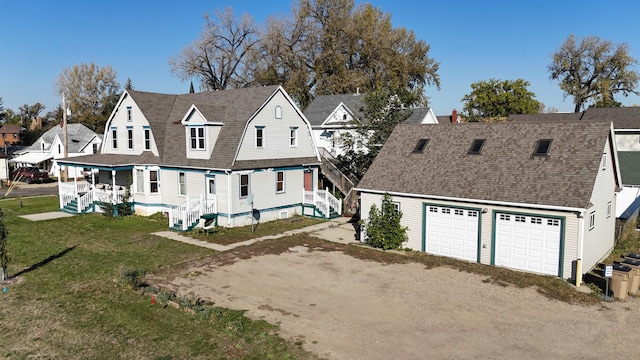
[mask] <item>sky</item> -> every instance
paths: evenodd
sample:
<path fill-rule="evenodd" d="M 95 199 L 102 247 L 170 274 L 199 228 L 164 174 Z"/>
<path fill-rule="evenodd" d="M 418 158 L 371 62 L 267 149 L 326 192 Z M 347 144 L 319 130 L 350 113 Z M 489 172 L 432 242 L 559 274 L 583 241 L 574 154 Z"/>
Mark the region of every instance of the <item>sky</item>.
<path fill-rule="evenodd" d="M 236 15 L 249 14 L 260 24 L 270 16 L 291 16 L 292 0 L 251 1 L 247 0 L 116 0 L 102 1 L 72 0 L 32 0 L 28 1 L 0 0 L 0 94 L 5 109 L 17 111 L 20 106 L 39 102 L 47 107 L 42 114 L 56 108 L 62 100 L 54 93 L 55 79 L 63 70 L 76 64 L 93 62 L 102 67 L 109 65 L 117 72 L 122 87 L 129 77 L 135 89 L 141 91 L 176 94 L 187 93 L 190 87 L 170 72 L 169 61 L 200 36 L 206 14 L 231 6 Z M 550 79 L 548 69 L 552 54 L 572 32 L 579 38 L 593 35 L 617 43 L 628 43 L 633 58 L 640 59 L 640 2 L 636 0 L 606 2 L 601 0 L 476 1 L 442 0 L 407 1 L 369 0 L 372 5 L 391 15 L 392 25 L 413 31 L 417 37 L 431 46 L 428 56 L 440 63 L 439 74 L 442 88 L 426 87 L 425 92 L 436 115 L 450 114 L 453 109 L 462 110 L 462 96 L 471 92 L 471 83 L 492 78 L 504 80 L 524 79 L 530 83 L 529 88 L 544 105 L 565 112 L 573 111 L 572 98 L 563 96 L 557 82 Z M 626 106 L 640 105 L 640 97 L 631 94 L 626 98 L 620 95 L 615 98 Z M 366 1 L 356 0 L 356 6 Z"/>

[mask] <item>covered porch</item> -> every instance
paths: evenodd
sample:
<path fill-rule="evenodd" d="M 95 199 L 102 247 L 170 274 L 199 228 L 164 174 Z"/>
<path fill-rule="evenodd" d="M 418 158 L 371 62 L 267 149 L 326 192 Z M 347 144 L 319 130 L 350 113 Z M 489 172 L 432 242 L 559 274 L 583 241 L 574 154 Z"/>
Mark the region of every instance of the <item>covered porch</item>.
<path fill-rule="evenodd" d="M 96 172 L 90 169 L 90 176 L 83 178 L 73 177 L 73 181 L 65 182 L 59 176 L 58 181 L 60 208 L 63 211 L 73 213 L 102 212 L 101 206 L 106 204 L 117 205 L 122 204 L 128 201 L 130 196 L 129 189 L 130 185 L 121 180 L 131 173 L 131 170 L 126 171 L 120 170 L 121 174 L 118 174 L 118 170 L 110 169 L 110 175 L 104 175 L 101 183 L 100 174 L 103 170 Z"/>

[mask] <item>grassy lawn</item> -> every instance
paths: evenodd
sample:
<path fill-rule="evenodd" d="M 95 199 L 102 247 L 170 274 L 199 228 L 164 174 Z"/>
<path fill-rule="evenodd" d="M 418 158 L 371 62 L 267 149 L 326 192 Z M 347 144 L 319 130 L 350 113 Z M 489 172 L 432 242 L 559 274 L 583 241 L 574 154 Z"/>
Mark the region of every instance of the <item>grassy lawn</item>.
<path fill-rule="evenodd" d="M 5 211 L 5 224 L 9 230 L 10 274 L 13 278 L 5 293 L 0 293 L 0 323 L 4 329 L 0 341 L 0 358 L 119 359 L 124 358 L 147 359 L 279 359 L 316 358 L 301 349 L 277 336 L 277 328 L 264 322 L 247 320 L 240 312 L 217 309 L 217 316 L 209 318 L 193 316 L 171 307 L 152 305 L 150 298 L 121 283 L 123 274 L 133 269 L 151 271 L 184 261 L 213 255 L 212 251 L 149 235 L 153 231 L 166 230 L 164 220 L 135 217 L 108 219 L 99 215 L 86 215 L 34 223 L 17 216 L 23 214 L 58 210 L 57 197 L 23 199 L 7 200 L 0 202 L 0 207 Z M 239 323 L 243 326 L 228 326 Z"/>

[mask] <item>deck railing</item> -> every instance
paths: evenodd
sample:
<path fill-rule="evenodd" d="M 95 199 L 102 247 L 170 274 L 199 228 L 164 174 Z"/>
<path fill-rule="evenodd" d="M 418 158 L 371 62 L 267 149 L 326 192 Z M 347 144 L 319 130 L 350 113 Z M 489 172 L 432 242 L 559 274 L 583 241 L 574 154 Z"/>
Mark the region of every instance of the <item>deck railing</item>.
<path fill-rule="evenodd" d="M 330 216 L 330 211 L 332 207 L 337 214 L 342 214 L 342 205 L 341 201 L 331 194 L 328 189 L 323 190 L 307 191 L 303 189 L 303 204 L 307 204 L 314 205 L 320 212 L 323 216 L 327 218 Z"/>

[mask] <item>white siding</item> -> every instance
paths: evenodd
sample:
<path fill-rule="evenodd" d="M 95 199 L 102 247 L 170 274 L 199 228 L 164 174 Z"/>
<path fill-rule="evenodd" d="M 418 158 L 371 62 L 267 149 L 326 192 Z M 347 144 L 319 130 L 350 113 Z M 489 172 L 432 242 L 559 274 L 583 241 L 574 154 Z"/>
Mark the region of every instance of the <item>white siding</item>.
<path fill-rule="evenodd" d="M 616 186 L 613 168 L 613 159 L 608 139 L 602 153 L 606 155 L 606 163 L 603 170 L 601 165 L 596 178 L 592 195 L 590 201 L 594 205 L 585 212 L 585 230 L 583 268 L 583 272 L 587 272 L 599 262 L 604 257 L 608 255 L 614 246 L 615 228 L 615 215 L 616 203 L 615 190 Z M 595 212 L 595 225 L 593 229 L 589 229 L 589 217 L 592 212 Z M 608 203 L 611 203 L 611 212 L 609 216 L 607 214 Z"/>
<path fill-rule="evenodd" d="M 493 228 L 493 212 L 508 212 L 553 217 L 563 217 L 564 246 L 561 250 L 563 254 L 563 278 L 573 277 L 572 270 L 573 262 L 577 259 L 578 229 L 578 219 L 576 214 L 558 211 L 516 208 L 512 207 L 448 201 L 424 199 L 408 197 L 393 196 L 393 202 L 400 202 L 400 208 L 403 214 L 401 224 L 408 227 L 408 240 L 404 247 L 417 251 L 422 251 L 424 236 L 424 225 L 423 221 L 425 204 L 436 204 L 442 206 L 473 208 L 480 209 L 479 219 L 480 223 L 480 263 L 491 264 L 492 260 Z M 361 215 L 363 219 L 367 219 L 372 203 L 380 209 L 382 195 L 362 192 L 361 197 Z"/>
<path fill-rule="evenodd" d="M 104 135 L 104 139 L 102 145 L 102 153 L 111 154 L 117 154 L 136 155 L 140 154 L 144 151 L 144 127 L 149 126 L 149 122 L 130 96 L 127 96 L 120 104 L 115 112 L 111 121 L 106 124 Z M 128 149 L 127 127 L 132 127 L 133 131 L 133 149 Z M 154 155 L 158 156 L 158 152 L 152 133 L 151 136 L 151 150 Z M 117 149 L 113 149 L 113 142 L 112 131 L 114 128 L 117 133 Z M 127 107 L 131 107 L 131 121 L 128 121 Z"/>
<path fill-rule="evenodd" d="M 300 114 L 295 106 L 289 102 L 282 92 L 278 91 L 253 119 L 249 122 L 242 140 L 237 160 L 253 160 L 302 157 L 315 157 L 316 153 L 309 125 Z M 256 126 L 264 127 L 264 145 L 261 149 L 256 147 Z M 290 127 L 298 127 L 298 145 L 294 147 L 290 146 Z M 275 118 L 275 109 L 279 105 L 282 110 L 282 119 Z"/>

